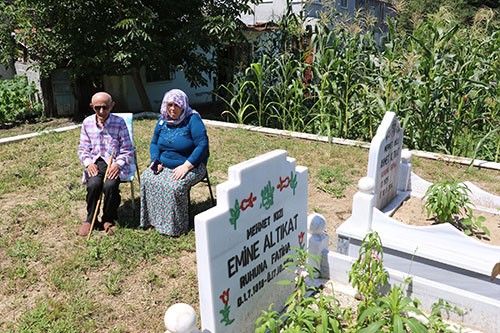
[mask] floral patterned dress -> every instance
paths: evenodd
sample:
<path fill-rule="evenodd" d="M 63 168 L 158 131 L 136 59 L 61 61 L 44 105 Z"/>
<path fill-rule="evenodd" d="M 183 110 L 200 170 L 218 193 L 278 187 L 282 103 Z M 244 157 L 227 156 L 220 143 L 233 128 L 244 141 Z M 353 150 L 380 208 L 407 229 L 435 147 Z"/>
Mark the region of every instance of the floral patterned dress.
<path fill-rule="evenodd" d="M 188 193 L 191 187 L 203 179 L 206 173 L 206 168 L 204 164 L 200 164 L 199 166 L 189 171 L 183 179 L 179 180 L 172 180 L 173 170 L 165 168 L 157 175 L 149 168 L 141 175 L 141 207 L 140 226 L 144 228 L 153 227 L 160 233 L 171 236 L 179 236 L 187 232 L 189 227 L 189 210 Z"/>

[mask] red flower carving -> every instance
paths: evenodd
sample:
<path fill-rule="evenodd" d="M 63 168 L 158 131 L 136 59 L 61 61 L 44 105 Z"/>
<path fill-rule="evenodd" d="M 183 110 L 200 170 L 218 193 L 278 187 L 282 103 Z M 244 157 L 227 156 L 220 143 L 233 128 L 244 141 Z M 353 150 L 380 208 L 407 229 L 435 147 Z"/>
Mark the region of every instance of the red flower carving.
<path fill-rule="evenodd" d="M 283 179 L 282 179 L 280 175 L 279 181 L 279 185 L 278 183 L 277 187 L 280 191 L 280 192 L 284 189 L 288 187 L 290 183 L 290 177 L 288 176 Z"/>
<path fill-rule="evenodd" d="M 226 305 L 227 305 L 229 301 L 229 294 L 230 288 L 229 288 L 222 292 L 222 293 L 219 297 L 225 306 Z"/>
<path fill-rule="evenodd" d="M 256 201 L 257 197 L 253 195 L 253 192 L 251 192 L 248 198 L 242 200 L 241 204 L 240 205 L 241 210 L 244 211 L 248 208 L 253 208 L 254 206 L 254 202 Z"/>
<path fill-rule="evenodd" d="M 306 232 L 302 232 L 298 235 L 298 240 L 301 247 L 303 244 L 305 233 Z"/>

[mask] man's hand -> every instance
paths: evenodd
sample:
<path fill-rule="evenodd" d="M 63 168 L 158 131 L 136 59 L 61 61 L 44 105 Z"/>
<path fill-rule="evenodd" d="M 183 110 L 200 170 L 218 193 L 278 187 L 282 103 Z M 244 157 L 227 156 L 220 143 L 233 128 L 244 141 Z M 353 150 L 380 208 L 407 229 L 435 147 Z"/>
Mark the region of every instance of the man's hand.
<path fill-rule="evenodd" d="M 92 163 L 88 165 L 86 169 L 89 177 L 93 177 L 97 176 L 98 172 L 98 166 L 94 163 Z"/>
<path fill-rule="evenodd" d="M 115 163 L 113 163 L 109 168 L 107 175 L 107 178 L 110 179 L 117 179 L 119 176 L 120 171 L 120 167 Z"/>

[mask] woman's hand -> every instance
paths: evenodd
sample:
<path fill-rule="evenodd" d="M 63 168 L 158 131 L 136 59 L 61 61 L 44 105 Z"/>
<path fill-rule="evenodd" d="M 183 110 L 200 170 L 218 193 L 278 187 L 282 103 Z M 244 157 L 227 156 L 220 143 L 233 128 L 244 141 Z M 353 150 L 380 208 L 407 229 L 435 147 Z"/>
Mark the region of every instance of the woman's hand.
<path fill-rule="evenodd" d="M 190 162 L 186 161 L 185 163 L 177 167 L 173 170 L 174 173 L 173 178 L 174 180 L 178 180 L 183 179 L 188 172 L 194 167 Z"/>
<path fill-rule="evenodd" d="M 151 163 L 150 167 L 151 171 L 152 169 L 155 175 L 156 175 L 160 173 L 163 169 L 163 165 L 157 160 L 155 160 Z"/>

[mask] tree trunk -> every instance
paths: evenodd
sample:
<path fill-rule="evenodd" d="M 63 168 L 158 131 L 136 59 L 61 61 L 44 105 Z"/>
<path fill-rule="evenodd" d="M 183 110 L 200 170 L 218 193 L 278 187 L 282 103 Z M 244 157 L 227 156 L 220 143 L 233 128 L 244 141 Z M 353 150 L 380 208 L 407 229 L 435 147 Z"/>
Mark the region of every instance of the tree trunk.
<path fill-rule="evenodd" d="M 132 72 L 132 78 L 138 94 L 140 99 L 143 111 L 148 112 L 152 111 L 152 109 L 150 101 L 143 83 L 142 79 L 140 75 L 139 69 L 133 67 Z"/>
<path fill-rule="evenodd" d="M 43 115 L 46 117 L 56 117 L 57 113 L 54 100 L 52 85 L 52 82 L 50 78 L 41 78 L 40 81 L 41 90 L 44 108 Z"/>
<path fill-rule="evenodd" d="M 76 79 L 75 86 L 75 94 L 77 101 L 77 105 L 78 107 L 73 118 L 74 120 L 78 121 L 82 121 L 85 117 L 94 113 L 94 112 L 89 105 L 91 101 L 92 96 L 96 93 L 100 91 L 104 91 L 102 81 L 97 79 L 93 79 L 89 77 L 80 77 Z"/>

